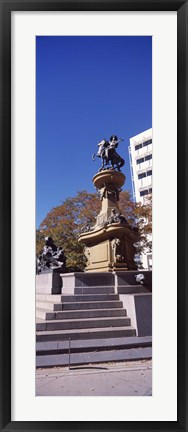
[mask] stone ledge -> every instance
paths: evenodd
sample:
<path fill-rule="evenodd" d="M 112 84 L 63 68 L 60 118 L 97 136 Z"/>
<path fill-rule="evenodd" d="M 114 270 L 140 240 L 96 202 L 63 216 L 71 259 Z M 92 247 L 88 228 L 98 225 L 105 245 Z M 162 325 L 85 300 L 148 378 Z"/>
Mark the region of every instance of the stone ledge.
<path fill-rule="evenodd" d="M 148 292 L 149 293 L 129 294 L 120 294 L 119 297 L 123 303 L 123 307 L 127 310 L 127 314 L 131 320 L 131 324 L 136 330 L 136 336 L 152 336 L 152 294 Z"/>

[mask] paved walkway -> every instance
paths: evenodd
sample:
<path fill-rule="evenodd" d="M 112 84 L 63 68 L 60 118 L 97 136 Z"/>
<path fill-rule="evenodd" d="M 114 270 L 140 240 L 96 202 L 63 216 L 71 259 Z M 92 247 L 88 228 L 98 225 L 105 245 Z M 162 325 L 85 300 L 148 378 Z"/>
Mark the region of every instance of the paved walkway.
<path fill-rule="evenodd" d="M 72 366 L 70 371 L 68 367 L 49 368 L 43 369 L 37 369 L 36 374 L 36 396 L 152 396 L 152 360 L 140 360 L 142 361 L 99 364 L 95 365 L 93 364 L 85 366 Z"/>

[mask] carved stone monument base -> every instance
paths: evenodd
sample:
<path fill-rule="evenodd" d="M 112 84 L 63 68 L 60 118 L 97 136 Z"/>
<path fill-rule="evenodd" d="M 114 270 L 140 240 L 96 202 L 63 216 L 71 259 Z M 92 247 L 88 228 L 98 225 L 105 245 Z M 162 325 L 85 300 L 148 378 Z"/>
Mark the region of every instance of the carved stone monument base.
<path fill-rule="evenodd" d="M 86 248 L 85 252 L 88 258 L 87 265 L 87 266 L 84 271 L 114 272 L 112 271 L 121 270 L 128 270 L 127 263 L 126 261 L 121 259 L 120 257 L 120 262 L 114 260 L 114 242 L 107 239 L 107 240 L 92 246 Z"/>
<path fill-rule="evenodd" d="M 113 169 L 109 169 L 100 172 L 93 177 L 93 182 L 96 188 L 100 191 L 101 203 L 101 210 L 96 219 L 96 223 L 94 227 L 87 226 L 80 235 L 78 241 L 84 244 L 85 246 L 84 252 L 87 259 L 86 272 L 108 272 L 134 270 L 136 269 L 136 265 L 134 261 L 135 249 L 134 243 L 138 241 L 138 234 L 128 223 L 125 218 L 121 213 L 118 204 L 120 192 L 125 180 L 124 174 Z"/>
<path fill-rule="evenodd" d="M 106 240 L 93 245 L 87 246 L 85 249 L 85 254 L 87 258 L 87 265 L 85 271 L 113 272 L 119 271 L 136 270 L 136 266 L 134 260 L 134 252 L 132 249 L 132 245 L 127 235 L 126 237 L 125 231 L 122 226 L 122 230 L 125 236 L 120 236 L 116 237 L 114 233 L 114 239 L 106 239 Z"/>

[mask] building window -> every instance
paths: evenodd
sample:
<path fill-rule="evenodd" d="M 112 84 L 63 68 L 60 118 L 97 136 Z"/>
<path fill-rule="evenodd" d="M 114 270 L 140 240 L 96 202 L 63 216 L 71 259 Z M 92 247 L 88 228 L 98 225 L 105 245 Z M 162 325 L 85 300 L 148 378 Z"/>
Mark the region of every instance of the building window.
<path fill-rule="evenodd" d="M 142 144 L 142 143 L 135 146 L 135 150 L 140 150 L 138 149 L 142 148 Z"/>
<path fill-rule="evenodd" d="M 152 143 L 152 139 L 148 140 L 144 142 L 143 143 L 143 147 L 148 145 Z"/>
<path fill-rule="evenodd" d="M 146 173 L 144 172 L 139 174 L 138 175 L 138 179 L 142 179 L 142 178 L 146 177 Z"/>
<path fill-rule="evenodd" d="M 150 189 L 148 190 L 149 189 L 141 191 L 140 194 L 141 197 L 152 193 L 152 188 L 148 188 Z"/>
<path fill-rule="evenodd" d="M 144 162 L 144 158 L 141 158 L 137 160 L 136 163 L 139 164 L 143 162 Z"/>
<path fill-rule="evenodd" d="M 148 155 L 145 157 L 145 161 L 152 159 L 152 154 Z"/>
<path fill-rule="evenodd" d="M 148 155 L 139 159 L 136 160 L 136 163 L 139 164 L 144 162 L 145 161 L 151 160 L 152 158 L 152 154 L 151 154 L 149 155 Z M 148 175 L 150 175 L 149 173 Z"/>
<path fill-rule="evenodd" d="M 150 171 L 147 171 L 147 176 L 151 176 L 152 174 L 152 170 L 148 170 Z"/>
<path fill-rule="evenodd" d="M 142 197 L 143 196 L 148 195 L 149 191 L 148 193 L 148 190 L 144 190 L 140 192 L 140 196 Z"/>

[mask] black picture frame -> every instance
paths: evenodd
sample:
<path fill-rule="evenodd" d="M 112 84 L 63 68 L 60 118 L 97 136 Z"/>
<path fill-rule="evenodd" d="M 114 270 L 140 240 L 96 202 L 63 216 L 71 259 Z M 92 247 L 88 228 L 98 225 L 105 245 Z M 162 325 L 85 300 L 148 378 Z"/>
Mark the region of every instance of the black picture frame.
<path fill-rule="evenodd" d="M 95 430 L 129 430 L 139 431 L 143 430 L 156 431 L 188 431 L 187 412 L 187 385 L 188 381 L 187 364 L 187 316 L 188 312 L 187 303 L 187 286 L 188 276 L 187 254 L 188 238 L 187 222 L 188 214 L 187 207 L 188 203 L 187 194 L 188 146 L 187 140 L 188 122 L 187 106 L 188 100 L 188 77 L 187 73 L 188 55 L 188 1 L 174 0 L 163 1 L 159 0 L 122 0 L 118 1 L 112 0 L 95 1 L 81 0 L 76 1 L 50 0 L 25 0 L 19 1 L 0 0 L 0 29 L 1 33 L 0 46 L 0 127 L 0 162 L 1 166 L 0 195 L 0 229 L 1 234 L 0 261 L 1 265 L 0 274 L 1 278 L 0 299 L 1 318 L 0 325 L 0 431 L 29 431 L 84 430 L 88 429 Z M 25 421 L 11 422 L 11 11 L 64 11 L 62 10 L 77 11 L 83 10 L 92 11 L 177 11 L 178 29 L 178 142 L 178 282 L 178 300 L 177 304 L 178 324 L 178 390 L 177 394 L 178 414 L 177 422 L 168 421 L 142 422 L 137 421 L 133 422 L 108 422 L 108 417 L 105 422 L 47 422 Z M 168 365 L 170 359 L 164 359 L 164 368 Z"/>

